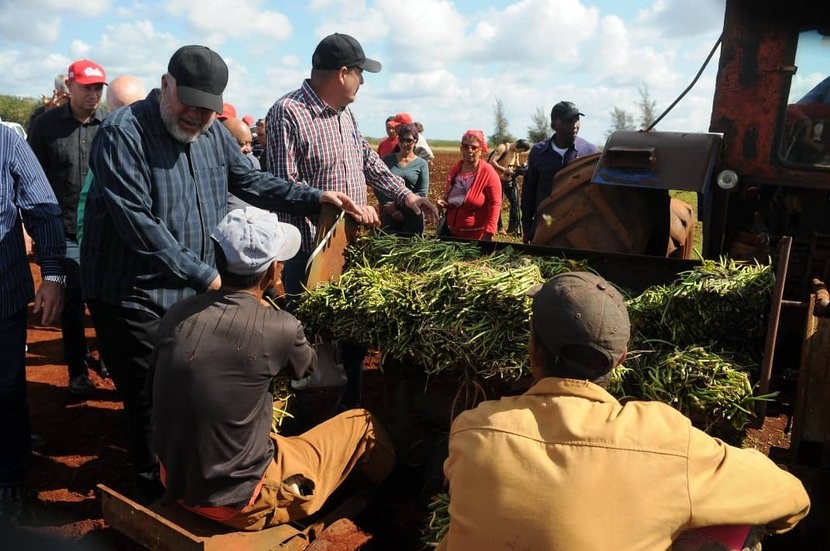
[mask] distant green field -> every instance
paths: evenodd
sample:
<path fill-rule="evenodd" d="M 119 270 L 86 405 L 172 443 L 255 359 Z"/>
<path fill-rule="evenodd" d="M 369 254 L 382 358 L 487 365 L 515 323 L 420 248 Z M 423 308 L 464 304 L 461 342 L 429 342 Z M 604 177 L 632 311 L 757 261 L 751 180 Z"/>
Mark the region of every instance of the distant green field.
<path fill-rule="evenodd" d="M 441 151 L 451 151 L 455 152 L 459 150 L 460 140 L 451 140 L 427 139 L 431 149 Z M 380 138 L 366 137 L 367 142 L 371 145 L 376 148 L 381 140 Z"/>

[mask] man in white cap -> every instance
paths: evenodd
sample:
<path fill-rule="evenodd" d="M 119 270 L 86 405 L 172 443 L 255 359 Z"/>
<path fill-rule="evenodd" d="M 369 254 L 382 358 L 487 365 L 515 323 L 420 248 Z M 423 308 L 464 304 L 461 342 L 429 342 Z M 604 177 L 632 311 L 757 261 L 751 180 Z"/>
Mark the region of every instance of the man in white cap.
<path fill-rule="evenodd" d="M 227 192 L 261 208 L 307 214 L 319 212 L 323 202 L 343 209 L 360 222 L 377 221 L 377 214 L 357 205 L 344 193 L 296 185 L 253 168 L 225 127 L 214 120 L 223 110 L 223 93 L 228 81 L 228 67 L 220 55 L 205 46 L 190 45 L 179 48 L 169 60 L 167 72 L 161 78 L 160 89 L 152 90 L 145 99 L 112 113 L 102 124 L 91 149 L 89 163 L 95 175 L 87 200 L 84 237 L 81 247 L 81 277 L 84 296 L 92 316 L 104 360 L 121 397 L 128 420 L 132 461 L 136 474 L 134 496 L 147 501 L 158 491 L 157 466 L 148 445 L 151 397 L 145 391 L 155 334 L 162 316 L 175 302 L 221 286 L 209 235 L 227 212 Z"/>
<path fill-rule="evenodd" d="M 808 513 L 810 501 L 800 481 L 756 450 L 735 448 L 693 427 L 688 418 L 664 403 L 631 400 L 623 405 L 606 391 L 612 368 L 624 361 L 631 329 L 623 297 L 609 282 L 594 274 L 573 271 L 553 277 L 534 291 L 529 349 L 531 369 L 537 383 L 522 395 L 485 402 L 457 417 L 452 426 L 444 472 L 449 482 L 451 522 L 438 550 L 533 549 L 668 549 L 680 534 L 691 529 L 729 525 L 762 526 L 773 533 L 789 530 Z"/>
<path fill-rule="evenodd" d="M 355 467 L 373 484 L 382 481 L 392 470 L 395 454 L 387 434 L 367 410 L 353 410 L 339 415 L 296 437 L 284 437 L 270 433 L 273 406 L 269 387 L 272 379 L 285 368 L 297 379 L 317 366 L 317 355 L 305 337 L 301 323 L 288 312 L 276 310 L 261 299 L 263 291 L 274 284 L 279 272 L 279 263 L 296 255 L 301 240 L 298 228 L 278 221 L 277 215 L 252 207 L 231 211 L 211 234 L 223 287 L 179 302 L 165 315 L 160 326 L 154 360 L 153 406 L 154 440 L 167 497 L 194 512 L 238 529 L 253 530 L 297 520 L 316 512 Z"/>

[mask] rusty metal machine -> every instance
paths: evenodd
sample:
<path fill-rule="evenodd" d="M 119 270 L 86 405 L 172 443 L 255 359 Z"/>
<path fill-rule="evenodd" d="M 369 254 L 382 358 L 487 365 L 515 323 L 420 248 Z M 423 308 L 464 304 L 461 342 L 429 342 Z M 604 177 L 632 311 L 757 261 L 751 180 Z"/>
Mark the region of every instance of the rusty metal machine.
<path fill-rule="evenodd" d="M 778 278 L 764 359 L 768 385 L 779 391 L 791 416 L 791 443 L 787 449 L 773 449 L 772 457 L 798 474 L 813 499 L 813 513 L 791 536 L 791 548 L 828 548 L 830 544 L 830 325 L 827 305 L 830 299 L 824 284 L 830 277 L 830 30 L 830 4 L 809 0 L 779 3 L 727 0 L 709 133 L 617 132 L 610 137 L 601 155 L 582 158 L 558 174 L 551 195 L 539 208 L 537 219 L 545 218 L 548 223 L 538 225 L 533 244 L 663 257 L 671 225 L 671 211 L 668 190 L 694 191 L 698 199 L 697 218 L 703 223 L 703 257 L 717 259 L 720 255 L 776 263 Z M 666 259 L 655 258 L 640 265 L 652 272 Z"/>

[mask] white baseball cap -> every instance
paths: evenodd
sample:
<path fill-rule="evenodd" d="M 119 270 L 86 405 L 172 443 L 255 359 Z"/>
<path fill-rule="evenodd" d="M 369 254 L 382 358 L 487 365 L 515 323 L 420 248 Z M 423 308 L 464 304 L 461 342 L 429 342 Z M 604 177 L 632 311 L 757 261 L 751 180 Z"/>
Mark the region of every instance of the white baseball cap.
<path fill-rule="evenodd" d="M 220 246 L 227 260 L 227 271 L 240 275 L 251 275 L 264 272 L 273 261 L 283 261 L 291 258 L 298 252 L 301 245 L 301 237 L 298 228 L 290 224 L 280 222 L 276 214 L 252 206 L 248 206 L 243 209 L 236 209 L 228 213 L 218 225 L 211 236 Z"/>

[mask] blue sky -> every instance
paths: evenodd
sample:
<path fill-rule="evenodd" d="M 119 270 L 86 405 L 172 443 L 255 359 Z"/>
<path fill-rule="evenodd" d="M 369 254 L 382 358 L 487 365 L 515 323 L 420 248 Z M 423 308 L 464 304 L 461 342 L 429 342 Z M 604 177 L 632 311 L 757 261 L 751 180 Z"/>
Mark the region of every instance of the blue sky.
<path fill-rule="evenodd" d="M 51 93 L 53 78 L 77 58 L 89 58 L 103 65 L 109 78 L 126 73 L 140 77 L 148 89 L 157 86 L 170 56 L 181 44 L 206 44 L 225 57 L 231 72 L 225 97 L 241 114 L 263 117 L 276 98 L 298 87 L 309 74 L 311 53 L 322 36 L 341 31 L 359 38 L 368 56 L 383 62 L 383 72 L 368 75 L 353 107 L 364 135 L 381 136 L 387 115 L 406 110 L 425 125 L 427 138 L 458 139 L 467 128 L 482 128 L 487 135 L 493 132 L 495 100 L 502 99 L 513 135 L 524 136 L 538 107 L 547 112 L 559 99 L 573 100 L 585 114 L 581 136 L 599 143 L 610 125 L 609 111 L 615 106 L 635 112 L 639 86 L 646 85 L 660 112 L 687 86 L 721 31 L 725 0 L 601 0 L 406 0 L 281 0 L 201 0 L 0 0 L 0 93 L 35 97 Z M 659 130 L 704 131 L 708 128 L 717 60 L 716 56 L 696 87 L 660 125 Z"/>

